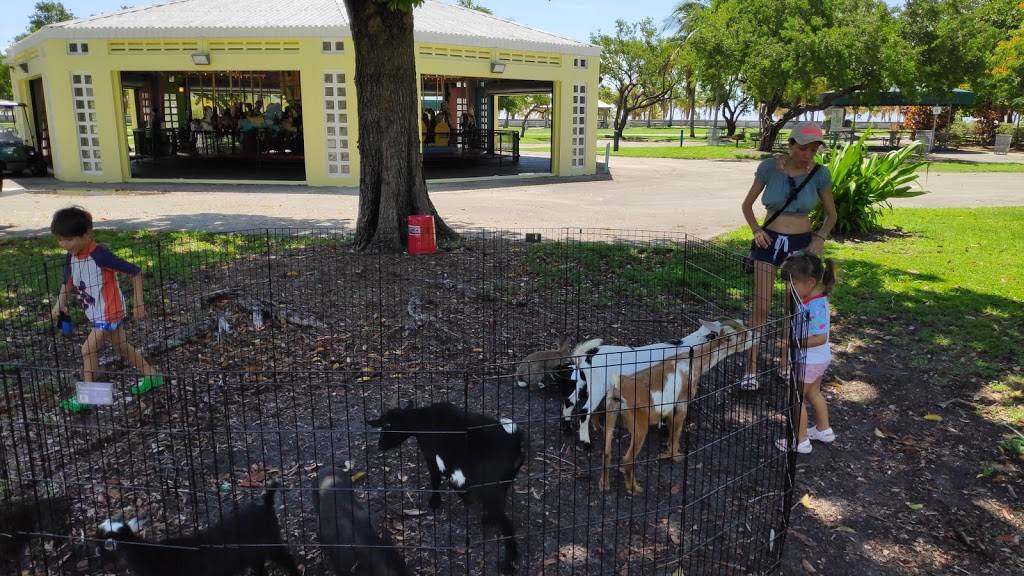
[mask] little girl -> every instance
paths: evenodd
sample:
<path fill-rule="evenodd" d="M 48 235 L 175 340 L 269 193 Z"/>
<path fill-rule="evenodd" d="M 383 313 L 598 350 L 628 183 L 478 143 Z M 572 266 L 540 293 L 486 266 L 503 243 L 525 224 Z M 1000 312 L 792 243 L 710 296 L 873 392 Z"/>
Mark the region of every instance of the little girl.
<path fill-rule="evenodd" d="M 827 296 L 836 284 L 836 272 L 834 262 L 830 259 L 824 262 L 817 256 L 808 252 L 796 252 L 789 256 L 781 266 L 781 275 L 798 300 L 801 313 L 796 316 L 795 323 L 799 348 L 799 365 L 795 372 L 802 382 L 804 399 L 797 428 L 797 444 L 795 448 L 798 453 L 806 454 L 812 451 L 811 439 L 831 444 L 836 437 L 829 423 L 828 407 L 820 388 L 821 380 L 831 361 L 831 351 L 829 342 L 830 312 Z M 814 410 L 817 425 L 808 429 L 807 402 Z M 788 439 L 779 439 L 776 444 L 780 450 L 787 451 L 792 448 Z"/>

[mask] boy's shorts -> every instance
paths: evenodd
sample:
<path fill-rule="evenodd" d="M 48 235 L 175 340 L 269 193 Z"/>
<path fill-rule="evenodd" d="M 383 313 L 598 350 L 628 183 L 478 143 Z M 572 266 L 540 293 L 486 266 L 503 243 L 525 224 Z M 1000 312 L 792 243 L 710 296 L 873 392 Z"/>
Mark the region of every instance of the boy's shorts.
<path fill-rule="evenodd" d="M 802 373 L 801 377 L 804 384 L 812 384 L 822 377 L 829 366 L 831 362 L 826 362 L 822 363 L 803 363 L 800 367 Z"/>
<path fill-rule="evenodd" d="M 115 322 L 94 322 L 93 325 L 94 329 L 97 329 L 105 331 L 112 331 L 110 332 L 117 331 L 123 321 L 117 321 Z"/>

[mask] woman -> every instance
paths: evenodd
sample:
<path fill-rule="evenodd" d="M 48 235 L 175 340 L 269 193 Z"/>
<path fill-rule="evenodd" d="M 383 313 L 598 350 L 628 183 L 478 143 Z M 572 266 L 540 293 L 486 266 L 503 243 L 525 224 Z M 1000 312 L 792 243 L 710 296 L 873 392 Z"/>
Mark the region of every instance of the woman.
<path fill-rule="evenodd" d="M 767 321 L 772 302 L 772 293 L 778 268 L 788 255 L 797 251 L 804 250 L 821 255 L 824 244 L 837 220 L 837 215 L 832 192 L 832 179 L 827 167 L 821 165 L 815 170 L 814 155 L 824 143 L 824 133 L 815 123 L 801 122 L 793 127 L 789 140 L 790 154 L 781 157 L 766 159 L 758 165 L 753 183 L 742 204 L 743 215 L 753 232 L 752 256 L 754 268 L 754 296 L 752 321 L 754 326 L 762 325 Z M 746 373 L 739 383 L 743 390 L 756 390 L 759 386 L 757 378 L 757 346 L 751 348 Z M 767 227 L 760 226 L 753 212 L 753 205 L 759 195 L 767 211 Z M 813 230 L 808 214 L 820 203 L 825 213 L 825 220 L 819 229 Z M 788 365 L 788 360 L 783 353 L 782 370 Z M 791 192 L 798 189 L 796 195 L 790 200 Z"/>

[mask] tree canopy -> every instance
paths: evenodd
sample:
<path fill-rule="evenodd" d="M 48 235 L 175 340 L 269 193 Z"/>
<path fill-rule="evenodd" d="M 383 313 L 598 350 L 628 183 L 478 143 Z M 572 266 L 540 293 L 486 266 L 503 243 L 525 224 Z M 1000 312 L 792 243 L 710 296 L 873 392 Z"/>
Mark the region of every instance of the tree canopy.
<path fill-rule="evenodd" d="M 35 32 L 46 25 L 74 19 L 75 17 L 61 2 L 47 1 L 40 1 L 35 3 L 34 8 L 34 12 L 30 15 L 29 22 L 26 32 L 17 36 L 16 39 L 19 40 Z"/>
<path fill-rule="evenodd" d="M 635 23 L 628 23 L 622 20 L 617 20 L 615 35 L 603 34 L 592 35 L 591 42 L 601 47 L 601 77 L 614 93 L 616 102 L 615 135 L 615 149 L 617 150 L 620 137 L 632 112 L 652 107 L 670 98 L 674 88 L 680 84 L 680 71 L 676 59 L 679 45 L 659 35 L 652 19 L 648 18 Z"/>
<path fill-rule="evenodd" d="M 492 10 L 482 5 L 476 3 L 472 0 L 458 0 L 457 4 L 462 7 L 474 10 L 488 14 L 493 14 Z"/>
<path fill-rule="evenodd" d="M 804 0 L 712 0 L 706 9 L 699 11 L 687 41 L 693 48 L 698 64 L 698 76 L 708 83 L 726 86 L 735 81 L 757 103 L 762 132 L 761 150 L 770 149 L 779 131 L 786 122 L 806 112 L 825 108 L 829 104 L 819 97 L 828 90 L 839 96 L 858 90 L 879 92 L 895 86 L 912 91 L 917 88 L 914 83 L 913 52 L 908 42 L 902 38 L 896 17 L 882 0 L 821 0 L 809 3 Z"/>
<path fill-rule="evenodd" d="M 5 54 L 0 53 L 0 99 L 9 99 L 13 98 L 12 84 L 10 70 L 7 65 Z"/>

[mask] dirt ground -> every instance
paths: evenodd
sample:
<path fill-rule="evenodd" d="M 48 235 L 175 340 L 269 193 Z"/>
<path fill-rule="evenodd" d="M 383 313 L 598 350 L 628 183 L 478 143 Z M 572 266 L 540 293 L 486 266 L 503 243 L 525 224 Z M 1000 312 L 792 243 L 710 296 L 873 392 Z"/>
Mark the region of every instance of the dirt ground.
<path fill-rule="evenodd" d="M 1013 431 L 981 416 L 972 404 L 977 400 L 966 382 L 951 386 L 934 385 L 928 374 L 957 359 L 937 359 L 926 368 L 910 368 L 913 352 L 899 349 L 898 337 L 913 326 L 868 326 L 841 322 L 834 327 L 836 358 L 828 391 L 831 423 L 839 438 L 831 447 L 815 443 L 814 453 L 798 458 L 797 495 L 783 569 L 784 574 L 871 575 L 1007 575 L 1024 573 L 1024 504 L 1024 462 L 998 447 L 1002 439 Z"/>
<path fill-rule="evenodd" d="M 256 498 L 270 479 L 282 482 L 281 515 L 293 553 L 310 574 L 320 574 L 309 488 L 317 469 L 351 463 L 361 498 L 368 500 L 372 516 L 395 540 L 416 574 L 492 574 L 502 551 L 494 530 L 481 530 L 478 508 L 447 491 L 439 511 L 426 508 L 429 482 L 413 443 L 383 454 L 366 422 L 394 404 L 448 401 L 475 411 L 514 419 L 529 434 L 528 458 L 511 491 L 509 506 L 521 545 L 520 574 L 671 574 L 681 553 L 683 574 L 750 574 L 777 561 L 788 459 L 772 445 L 784 431 L 788 398 L 780 381 L 753 395 L 737 395 L 732 386 L 743 369 L 743 354 L 734 354 L 705 377 L 684 438 L 689 456 L 681 464 L 655 459 L 666 437 L 652 433 L 641 457 L 642 496 L 629 496 L 613 470 L 614 490 L 603 494 L 597 487 L 602 449 L 585 450 L 561 430 L 560 401 L 555 392 L 518 389 L 510 382 L 516 359 L 567 334 L 638 344 L 683 337 L 701 317 L 722 316 L 725 310 L 685 289 L 699 284 L 711 300 L 727 303 L 725 286 L 701 283 L 683 254 L 708 249 L 700 244 L 683 250 L 641 249 L 630 256 L 670 275 L 632 278 L 641 291 L 626 295 L 613 280 L 627 269 L 608 269 L 597 275 L 581 263 L 581 253 L 532 249 L 521 243 L 490 242 L 463 246 L 438 257 L 386 259 L 330 243 L 216 265 L 167 281 L 155 320 L 131 325 L 133 342 L 181 340 L 182 345 L 152 356 L 173 377 L 170 384 L 137 402 L 123 392 L 130 380 L 111 361 L 107 375 L 119 391 L 115 406 L 73 418 L 55 411 L 53 386 L 69 385 L 77 366 L 75 339 L 40 343 L 68 372 L 34 374 L 25 439 L 5 437 L 3 447 L 32 445 L 45 472 L 75 489 L 74 523 L 84 530 L 109 517 L 146 516 L 150 537 L 190 531 L 217 520 L 234 499 Z M 791 520 L 778 574 L 844 574 L 1019 574 L 1024 568 L 1020 538 L 1024 531 L 1022 462 L 1004 453 L 995 442 L 1008 431 L 976 414 L 970 391 L 935 386 L 893 339 L 905 326 L 842 323 L 834 327 L 836 362 L 827 377 L 832 423 L 840 439 L 797 458 Z M 47 552 L 65 574 L 108 574 L 78 541 Z M 0 419 L 12 418 L 10 396 Z M 620 431 L 615 459 L 626 450 Z"/>
<path fill-rule="evenodd" d="M 42 476 L 63 482 L 73 499 L 72 531 L 90 530 L 107 518 L 145 517 L 149 539 L 189 532 L 221 520 L 236 500 L 256 499 L 270 479 L 282 483 L 282 519 L 290 549 L 311 574 L 321 573 L 310 491 L 318 467 L 338 468 L 348 462 L 374 519 L 396 542 L 415 574 L 494 574 L 503 550 L 494 530 L 481 528 L 478 506 L 464 502 L 444 483 L 443 507 L 429 511 L 427 474 L 412 440 L 398 450 L 381 452 L 368 422 L 389 406 L 447 401 L 472 411 L 514 420 L 527 437 L 527 458 L 507 500 L 521 552 L 519 574 L 662 574 L 681 566 L 685 573 L 745 574 L 777 563 L 790 458 L 771 446 L 784 433 L 789 396 L 782 385 L 748 397 L 734 391 L 746 354 L 732 354 L 703 377 L 685 440 L 687 457 L 678 462 L 658 458 L 667 436 L 652 433 L 638 459 L 639 496 L 625 493 L 620 475 L 613 470 L 613 491 L 598 490 L 602 448 L 585 449 L 561 429 L 562 401 L 553 390 L 520 389 L 511 382 L 517 360 L 528 352 L 549 346 L 568 333 L 579 341 L 598 334 L 610 341 L 642 344 L 679 338 L 696 329 L 699 318 L 720 318 L 725 312 L 711 302 L 733 303 L 723 285 L 699 300 L 679 280 L 702 273 L 683 255 L 688 251 L 711 251 L 709 245 L 639 246 L 628 254 L 669 275 L 663 278 L 646 272 L 627 285 L 613 283 L 625 271 L 614 267 L 596 273 L 580 263 L 590 256 L 573 243 L 532 246 L 500 239 L 466 244 L 430 258 L 388 257 L 358 253 L 332 242 L 209 266 L 164 282 L 149 322 L 132 324 L 131 341 L 184 344 L 150 355 L 171 382 L 138 401 L 123 392 L 131 382 L 111 355 L 101 358 L 117 391 L 115 405 L 72 417 L 55 409 L 53 387 L 68 386 L 76 368 L 76 338 L 39 341 L 68 372 L 33 374 L 30 391 L 7 403 L 8 431 L 26 430 L 27 442 L 4 439 L 25 460 L 36 460 Z M 57 548 L 66 574 L 121 574 L 111 566 L 102 567 L 79 542 Z M 22 423 L 10 409 L 23 399 L 41 418 Z M 616 462 L 626 449 L 621 431 L 614 446 Z M 765 343 L 781 334 L 777 328 L 764 334 Z"/>

